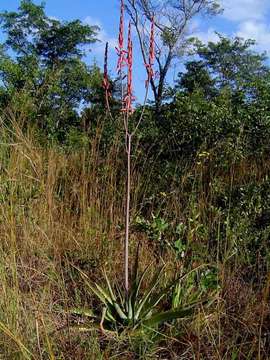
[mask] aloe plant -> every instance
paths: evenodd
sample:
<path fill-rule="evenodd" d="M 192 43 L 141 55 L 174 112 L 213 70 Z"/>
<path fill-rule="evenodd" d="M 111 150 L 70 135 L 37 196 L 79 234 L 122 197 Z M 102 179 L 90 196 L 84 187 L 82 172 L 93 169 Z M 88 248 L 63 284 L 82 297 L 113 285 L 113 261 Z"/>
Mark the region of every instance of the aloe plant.
<path fill-rule="evenodd" d="M 102 332 L 108 331 L 135 330 L 141 330 L 144 328 L 153 328 L 162 323 L 178 319 L 182 319 L 191 316 L 195 308 L 200 302 L 193 302 L 182 307 L 175 307 L 166 311 L 159 311 L 161 302 L 173 289 L 179 282 L 180 278 L 175 279 L 162 289 L 158 291 L 160 280 L 164 271 L 165 267 L 163 266 L 158 269 L 152 278 L 146 290 L 142 291 L 142 285 L 149 271 L 149 265 L 139 276 L 138 267 L 138 256 L 136 256 L 134 268 L 134 272 L 130 286 L 130 290 L 127 296 L 125 289 L 112 285 L 105 271 L 103 273 L 106 286 L 102 287 L 97 283 L 91 281 L 85 273 L 79 270 L 91 292 L 98 298 L 102 305 L 102 314 L 98 315 L 94 311 L 84 310 L 79 311 L 80 315 L 84 315 L 97 321 Z M 183 275 L 181 278 L 187 276 Z"/>
<path fill-rule="evenodd" d="M 128 296 L 129 288 L 129 249 L 130 227 L 130 216 L 132 165 L 131 159 L 132 151 L 132 141 L 142 121 L 148 97 L 150 81 L 154 81 L 155 43 L 155 24 L 154 17 L 150 17 L 151 26 L 149 42 L 148 59 L 144 57 L 144 61 L 147 77 L 145 84 L 145 93 L 143 107 L 139 119 L 135 120 L 132 116 L 135 110 L 133 106 L 135 99 L 133 85 L 133 51 L 132 28 L 132 17 L 129 22 L 128 31 L 127 48 L 124 47 L 124 24 L 125 2 L 122 0 L 120 2 L 120 17 L 118 41 L 118 45 L 116 49 L 118 57 L 117 70 L 121 85 L 121 100 L 122 106 L 121 110 L 125 139 L 125 150 L 127 163 L 126 182 L 125 226 L 124 253 L 124 279 L 126 294 Z M 103 86 L 105 94 L 107 112 L 113 121 L 109 98 L 111 97 L 110 84 L 108 76 L 108 43 L 106 43 L 104 58 L 104 71 Z M 126 84 L 123 83 L 126 78 Z"/>

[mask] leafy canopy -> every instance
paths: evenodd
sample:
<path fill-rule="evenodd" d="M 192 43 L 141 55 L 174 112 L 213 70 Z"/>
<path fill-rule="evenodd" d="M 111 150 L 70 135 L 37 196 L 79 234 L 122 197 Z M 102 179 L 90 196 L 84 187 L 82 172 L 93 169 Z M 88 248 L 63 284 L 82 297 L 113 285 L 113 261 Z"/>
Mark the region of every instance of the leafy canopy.
<path fill-rule="evenodd" d="M 68 22 L 51 18 L 46 15 L 44 3 L 37 5 L 30 0 L 22 0 L 17 12 L 10 12 L 6 11 L 0 14 L 0 22 L 7 38 L 1 46 L 0 61 L 0 74 L 2 82 L 0 95 L 2 104 L 7 103 L 12 99 L 17 99 L 21 97 L 22 93 L 26 94 L 32 103 L 32 118 L 43 119 L 39 125 L 51 134 L 65 133 L 66 127 L 76 123 L 78 119 L 77 110 L 82 102 L 87 102 L 89 98 L 89 91 L 91 80 L 91 71 L 83 61 L 83 57 L 90 45 L 97 41 L 97 27 L 83 24 L 78 20 Z"/>

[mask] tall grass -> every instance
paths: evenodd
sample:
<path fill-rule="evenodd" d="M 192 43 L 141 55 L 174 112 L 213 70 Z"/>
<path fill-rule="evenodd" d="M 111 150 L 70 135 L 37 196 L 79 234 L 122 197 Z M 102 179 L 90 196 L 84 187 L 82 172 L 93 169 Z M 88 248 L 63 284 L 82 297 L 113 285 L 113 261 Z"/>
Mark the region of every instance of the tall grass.
<path fill-rule="evenodd" d="M 102 121 L 85 147 L 72 151 L 56 145 L 42 143 L 34 127 L 26 126 L 27 122 L 10 112 L 1 122 L 0 133 L 1 138 L 0 151 L 1 170 L 0 191 L 0 354 L 3 359 L 136 359 L 266 359 L 269 354 L 269 267 L 259 256 L 256 261 L 247 265 L 245 255 L 250 253 L 243 242 L 249 235 L 245 228 L 251 209 L 238 227 L 232 220 L 235 216 L 233 192 L 235 188 L 244 187 L 254 182 L 259 186 L 267 180 L 270 164 L 267 160 L 260 162 L 255 159 L 244 159 L 232 164 L 222 171 L 216 167 L 214 154 L 210 154 L 204 162 L 196 161 L 185 169 L 180 179 L 174 177 L 164 193 L 155 192 L 150 198 L 155 189 L 155 163 L 150 158 L 145 160 L 145 166 L 135 166 L 141 161 L 138 154 L 134 156 L 132 203 L 132 225 L 138 213 L 151 219 L 151 213 L 158 213 L 174 226 L 181 222 L 187 227 L 184 236 L 189 246 L 183 262 L 169 247 L 162 254 L 162 261 L 169 263 L 169 268 L 182 267 L 184 261 L 190 269 L 204 262 L 212 263 L 218 270 L 220 287 L 218 301 L 211 309 L 201 307 L 191 320 L 180 324 L 176 323 L 156 334 L 140 338 L 105 339 L 97 332 L 81 333 L 74 328 L 79 325 L 83 327 L 84 319 L 70 314 L 70 309 L 88 308 L 96 305 L 75 268 L 79 267 L 95 281 L 100 278 L 103 266 L 115 281 L 121 278 L 123 251 L 124 223 L 125 162 L 122 156 L 121 134 L 116 134 L 108 149 L 101 149 L 103 130 Z M 156 246 L 147 234 L 132 227 L 131 248 L 133 252 L 138 239 L 142 244 L 142 267 L 152 262 L 156 255 Z M 219 207 L 218 203 L 221 199 L 228 202 Z M 231 198 L 222 197 L 223 193 L 231 194 Z M 167 233 L 168 240 L 175 234 Z M 154 261 L 151 268 L 154 272 L 155 265 Z"/>

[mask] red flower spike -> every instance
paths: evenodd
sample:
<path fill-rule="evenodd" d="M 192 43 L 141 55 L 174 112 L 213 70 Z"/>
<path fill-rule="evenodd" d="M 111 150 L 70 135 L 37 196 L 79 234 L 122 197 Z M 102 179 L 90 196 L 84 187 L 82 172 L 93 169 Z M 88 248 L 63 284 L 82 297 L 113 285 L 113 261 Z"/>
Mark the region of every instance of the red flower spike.
<path fill-rule="evenodd" d="M 154 32 L 154 17 L 152 17 L 151 22 L 151 26 L 150 43 L 149 60 L 149 64 L 153 65 L 155 60 L 155 51 Z"/>
<path fill-rule="evenodd" d="M 121 72 L 123 68 L 127 63 L 126 56 L 126 52 L 124 49 L 124 0 L 121 0 L 120 19 L 119 29 L 118 42 L 118 46 L 116 49 L 118 55 L 118 59 L 117 68 L 118 73 L 122 73 Z"/>
<path fill-rule="evenodd" d="M 108 42 L 107 42 L 105 47 L 104 62 L 104 66 L 103 83 L 103 87 L 105 91 L 106 101 L 108 105 L 108 99 L 111 97 L 110 84 L 108 76 Z"/>
<path fill-rule="evenodd" d="M 131 23 L 129 23 L 128 38 L 128 42 L 127 61 L 128 70 L 127 77 L 127 93 L 125 99 L 124 98 L 125 107 L 124 111 L 128 113 L 132 113 L 134 110 L 132 107 L 132 102 L 134 101 L 133 90 L 132 82 L 133 68 L 133 45 L 131 37 Z"/>
<path fill-rule="evenodd" d="M 103 87 L 106 92 L 109 92 L 110 88 L 110 85 L 108 77 L 108 42 L 107 42 L 105 47 L 104 62 L 104 66 L 103 83 Z"/>
<path fill-rule="evenodd" d="M 155 27 L 154 22 L 154 17 L 152 17 L 151 22 L 150 40 L 149 49 L 149 55 L 148 64 L 145 64 L 146 69 L 148 77 L 146 81 L 146 88 L 148 85 L 150 80 L 154 78 L 154 72 L 153 67 L 155 59 L 155 45 L 154 36 L 155 36 L 154 32 Z"/>

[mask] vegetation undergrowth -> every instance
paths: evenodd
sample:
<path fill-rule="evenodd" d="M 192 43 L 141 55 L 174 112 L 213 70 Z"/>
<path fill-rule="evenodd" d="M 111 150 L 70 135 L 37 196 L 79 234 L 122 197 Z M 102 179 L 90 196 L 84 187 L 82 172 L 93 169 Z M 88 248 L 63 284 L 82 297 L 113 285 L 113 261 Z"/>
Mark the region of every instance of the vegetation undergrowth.
<path fill-rule="evenodd" d="M 154 217 L 152 208 L 147 206 L 149 195 L 154 189 L 145 187 L 145 181 L 138 180 L 149 176 L 149 167 L 141 174 L 141 168 L 134 168 L 136 206 L 133 206 L 131 228 L 131 250 L 136 256 L 136 245 L 139 238 L 141 246 L 140 270 L 148 267 L 146 279 L 140 285 L 144 294 L 158 265 L 166 263 L 166 267 L 153 294 L 157 294 L 170 282 L 175 280 L 175 274 L 190 274 L 172 291 L 168 291 L 162 300 L 164 309 L 185 308 L 195 302 L 199 304 L 188 317 L 180 321 L 166 322 L 160 327 L 133 336 L 104 336 L 98 325 L 89 330 L 87 311 L 103 312 L 78 270 L 86 274 L 90 283 L 99 283 L 104 267 L 109 274 L 112 289 L 122 281 L 121 244 L 119 240 L 123 233 L 124 202 L 121 193 L 125 186 L 122 174 L 123 168 L 118 135 L 102 159 L 97 154 L 102 134 L 102 128 L 88 145 L 74 152 L 57 145 L 41 146 L 33 128 L 24 132 L 12 117 L 9 123 L 1 125 L 1 252 L 1 355 L 8 359 L 39 358 L 102 358 L 106 357 L 131 358 L 139 356 L 143 358 L 166 357 L 176 358 L 182 352 L 184 358 L 191 358 L 197 355 L 228 358 L 257 353 L 259 346 L 263 355 L 268 353 L 269 295 L 268 224 L 267 220 L 268 198 L 265 194 L 268 184 L 268 163 L 242 159 L 222 172 L 214 165 L 215 159 L 203 164 L 194 163 L 186 170 L 180 184 L 166 192 L 152 194 L 160 200 L 158 212 Z M 200 182 L 203 172 L 211 172 L 211 186 Z M 142 210 L 142 201 L 147 205 Z M 208 196 L 204 191 L 208 185 Z"/>
<path fill-rule="evenodd" d="M 122 1 L 118 52 L 119 58 L 117 77 L 111 78 L 109 69 L 110 47 L 106 45 L 104 70 L 94 63 L 89 67 L 84 61 L 85 52 L 98 39 L 98 28 L 78 21 L 64 21 L 45 15 L 45 4 L 37 5 L 30 0 L 21 0 L 18 11 L 0 13 L 0 23 L 4 35 L 0 46 L 0 358 L 10 360 L 79 359 L 249 359 L 268 360 L 270 355 L 270 308 L 269 304 L 270 174 L 269 148 L 270 72 L 265 55 L 254 51 L 254 41 L 217 35 L 217 41 L 204 44 L 190 37 L 185 26 L 198 15 L 220 13 L 219 2 L 215 0 L 194 0 L 178 2 L 186 6 L 175 6 L 175 1 L 158 2 L 135 0 Z M 146 71 L 146 89 L 153 91 L 153 101 L 135 107 L 132 86 L 132 34 L 136 28 Z M 184 53 L 190 57 L 174 83 L 167 84 L 170 64 L 182 59 Z M 124 47 L 124 13 L 131 17 L 127 52 Z M 128 64 L 127 75 L 120 74 Z"/>

